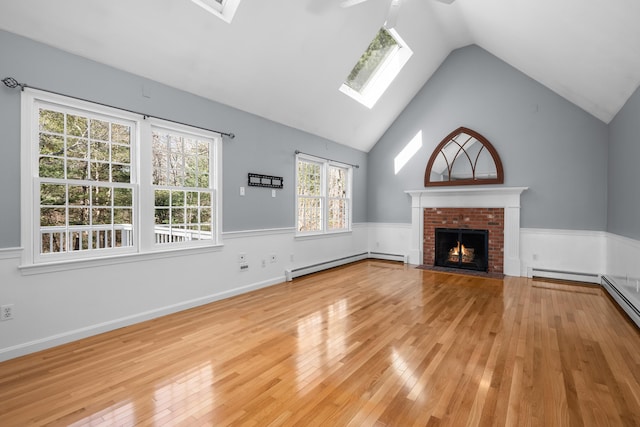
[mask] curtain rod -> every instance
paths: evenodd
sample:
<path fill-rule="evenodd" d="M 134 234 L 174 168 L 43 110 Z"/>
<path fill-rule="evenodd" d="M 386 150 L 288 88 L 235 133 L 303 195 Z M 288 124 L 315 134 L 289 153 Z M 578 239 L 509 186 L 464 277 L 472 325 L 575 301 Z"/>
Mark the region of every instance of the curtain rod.
<path fill-rule="evenodd" d="M 296 156 L 298 154 L 303 154 L 321 159 L 329 161 L 331 161 L 344 164 L 350 166 L 357 168 L 361 167 L 357 164 L 352 164 L 340 161 L 319 156 L 307 153 L 296 150 L 295 152 Z"/>
<path fill-rule="evenodd" d="M 223 136 L 226 136 L 232 139 L 236 138 L 234 133 L 223 132 L 189 124 L 173 120 L 166 119 L 131 110 L 102 103 L 75 96 L 67 95 L 57 92 L 28 85 L 24 83 L 20 83 L 15 79 L 11 77 L 7 77 L 1 80 L 6 87 L 13 89 L 19 87 L 22 92 L 25 88 L 29 88 L 38 90 L 83 101 L 88 102 L 106 107 L 112 108 L 143 116 L 145 118 L 153 118 L 162 120 L 211 132 L 217 133 Z"/>

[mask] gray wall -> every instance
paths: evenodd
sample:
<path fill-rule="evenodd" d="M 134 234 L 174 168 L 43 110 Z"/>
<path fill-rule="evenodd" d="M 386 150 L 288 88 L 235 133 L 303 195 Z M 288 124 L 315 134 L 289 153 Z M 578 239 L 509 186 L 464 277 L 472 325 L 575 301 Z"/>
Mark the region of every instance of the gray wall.
<path fill-rule="evenodd" d="M 376 145 L 369 154 L 368 205 L 369 222 L 410 223 L 410 198 L 403 191 L 409 189 L 423 189 L 425 167 L 436 145 L 450 132 L 460 126 L 468 127 L 482 134 L 494 145 L 503 162 L 506 186 L 529 186 L 522 196 L 521 223 L 522 227 L 597 230 L 605 230 L 607 203 L 607 125 L 477 46 L 469 46 L 452 52 Z M 394 175 L 394 158 L 419 131 L 423 131 L 423 146 L 398 174 Z"/>
<path fill-rule="evenodd" d="M 640 89 L 639 87 L 612 121 L 609 126 L 608 206 L 607 231 L 634 239 L 640 240 L 640 180 L 638 176 L 640 153 Z"/>
<path fill-rule="evenodd" d="M 85 59 L 4 31 L 0 31 L 0 78 L 11 76 L 29 85 L 126 109 L 207 128 L 233 132 L 237 137 L 233 140 L 225 139 L 223 146 L 223 230 L 228 231 L 288 227 L 294 227 L 294 151 L 298 149 L 313 154 L 360 165 L 360 169 L 354 169 L 354 222 L 366 222 L 366 154 L 332 142 L 143 78 Z M 0 90 L 0 141 L 3 151 L 0 158 L 0 248 L 20 247 L 20 92 L 2 86 Z M 253 172 L 284 177 L 284 190 L 277 190 L 277 198 L 272 198 L 270 189 L 247 188 L 246 197 L 239 196 L 239 186 L 246 186 L 248 172 Z M 149 97 L 142 96 L 143 87 Z"/>

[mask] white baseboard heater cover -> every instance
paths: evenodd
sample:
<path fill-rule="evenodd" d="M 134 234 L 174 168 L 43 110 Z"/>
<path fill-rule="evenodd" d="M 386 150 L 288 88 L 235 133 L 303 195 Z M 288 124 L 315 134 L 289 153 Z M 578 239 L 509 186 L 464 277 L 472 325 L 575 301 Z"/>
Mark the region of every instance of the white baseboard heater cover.
<path fill-rule="evenodd" d="M 600 275 L 593 273 L 576 272 L 559 270 L 549 269 L 535 268 L 531 267 L 527 276 L 531 278 L 536 277 L 583 282 L 600 284 Z"/>
<path fill-rule="evenodd" d="M 612 297 L 627 314 L 636 325 L 640 328 L 640 307 L 636 307 L 624 294 L 619 288 L 616 284 L 615 280 L 602 276 L 602 285 Z"/>
<path fill-rule="evenodd" d="M 402 262 L 406 264 L 407 262 L 408 264 L 408 256 L 400 254 L 396 254 L 376 252 L 369 252 L 369 258 L 374 259 L 378 259 L 396 261 Z"/>
<path fill-rule="evenodd" d="M 366 252 L 350 256 L 340 258 L 315 264 L 298 268 L 285 270 L 285 276 L 287 281 L 291 281 L 294 278 L 313 273 L 328 269 L 350 263 L 366 259 L 381 259 L 386 260 L 399 261 L 404 263 L 408 263 L 408 257 L 405 255 L 374 252 Z"/>
<path fill-rule="evenodd" d="M 286 281 L 290 281 L 294 278 L 339 266 L 368 258 L 368 253 L 363 253 L 327 261 L 303 267 L 285 270 Z"/>

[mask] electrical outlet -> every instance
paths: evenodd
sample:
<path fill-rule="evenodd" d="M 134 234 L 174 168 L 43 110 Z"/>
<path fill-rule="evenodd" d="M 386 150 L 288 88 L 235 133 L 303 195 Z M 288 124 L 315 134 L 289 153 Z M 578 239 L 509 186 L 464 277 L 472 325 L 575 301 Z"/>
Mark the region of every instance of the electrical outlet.
<path fill-rule="evenodd" d="M 249 265 L 247 263 L 243 263 L 241 264 L 240 265 L 240 271 L 247 271 L 249 269 Z"/>
<path fill-rule="evenodd" d="M 270 262 L 272 263 L 276 263 L 277 261 L 277 255 L 275 254 L 271 254 L 270 257 Z"/>
<path fill-rule="evenodd" d="M 6 305 L 0 306 L 0 320 L 4 321 L 5 320 L 9 320 L 13 319 L 13 304 L 10 304 Z"/>

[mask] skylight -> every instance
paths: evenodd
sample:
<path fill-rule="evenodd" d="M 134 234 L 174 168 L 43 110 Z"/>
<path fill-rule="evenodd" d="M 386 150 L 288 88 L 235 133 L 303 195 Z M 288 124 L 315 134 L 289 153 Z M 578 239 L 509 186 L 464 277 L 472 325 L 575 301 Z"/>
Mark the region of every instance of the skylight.
<path fill-rule="evenodd" d="M 340 88 L 341 91 L 367 107 L 372 108 L 401 70 L 413 53 L 394 29 L 389 29 L 382 27 L 354 67 Z"/>
<path fill-rule="evenodd" d="M 230 23 L 234 16 L 237 8 L 241 0 L 190 0 L 193 2 L 214 15 L 224 20 L 225 22 Z"/>

